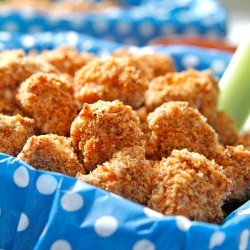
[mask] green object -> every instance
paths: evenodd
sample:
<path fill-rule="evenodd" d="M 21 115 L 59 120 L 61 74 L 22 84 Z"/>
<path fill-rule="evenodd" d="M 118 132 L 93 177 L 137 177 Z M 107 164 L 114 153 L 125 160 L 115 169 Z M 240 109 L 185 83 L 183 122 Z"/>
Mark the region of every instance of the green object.
<path fill-rule="evenodd" d="M 241 130 L 248 117 L 250 113 L 250 35 L 241 42 L 230 63 L 219 83 L 220 88 L 219 109 L 228 113 L 236 120 L 236 125 L 239 130 Z"/>

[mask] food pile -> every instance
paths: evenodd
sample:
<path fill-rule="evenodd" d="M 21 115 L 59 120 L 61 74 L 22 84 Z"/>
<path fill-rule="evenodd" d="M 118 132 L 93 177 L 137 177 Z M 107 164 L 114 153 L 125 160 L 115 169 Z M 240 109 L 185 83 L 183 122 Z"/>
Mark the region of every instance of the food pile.
<path fill-rule="evenodd" d="M 173 61 L 169 56 L 157 54 L 133 54 L 129 50 L 123 49 L 115 52 L 107 58 L 97 58 L 87 53 L 80 53 L 73 49 L 64 46 L 52 51 L 44 51 L 40 54 L 32 53 L 26 55 L 22 50 L 4 51 L 0 53 L 0 152 L 15 156 L 37 169 L 54 171 L 76 177 L 91 184 L 117 194 L 167 215 L 182 215 L 194 220 L 218 223 L 222 221 L 224 214 L 222 205 L 231 201 L 242 201 L 250 197 L 250 133 L 239 135 L 234 124 L 234 120 L 225 113 L 217 110 L 217 106 L 219 91 L 217 81 L 209 71 L 198 71 L 191 69 L 181 72 L 175 72 Z"/>

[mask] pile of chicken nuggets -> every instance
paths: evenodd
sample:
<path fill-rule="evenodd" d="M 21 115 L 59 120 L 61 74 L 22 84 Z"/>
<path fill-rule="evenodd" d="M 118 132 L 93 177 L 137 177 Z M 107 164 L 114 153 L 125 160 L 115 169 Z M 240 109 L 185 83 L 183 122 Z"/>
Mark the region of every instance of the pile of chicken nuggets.
<path fill-rule="evenodd" d="M 63 46 L 52 51 L 26 54 L 21 50 L 4 51 L 0 53 L 0 151 L 17 157 L 35 168 L 57 172 L 69 175 L 119 195 L 167 215 L 183 215 L 193 220 L 220 223 L 224 215 L 222 205 L 231 201 L 242 201 L 250 197 L 250 132 L 238 135 L 233 119 L 225 113 L 217 110 L 219 90 L 217 81 L 209 71 L 198 71 L 191 69 L 181 72 L 176 72 L 172 60 L 169 56 L 154 53 L 136 54 L 126 49 L 122 49 L 105 58 L 97 58 L 87 53 L 81 53 L 69 47 Z"/>

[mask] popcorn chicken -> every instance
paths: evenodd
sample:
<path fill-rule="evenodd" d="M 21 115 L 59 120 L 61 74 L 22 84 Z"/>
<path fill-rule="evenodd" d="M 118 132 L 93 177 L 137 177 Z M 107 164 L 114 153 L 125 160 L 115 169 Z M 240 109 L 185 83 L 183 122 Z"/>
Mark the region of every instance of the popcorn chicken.
<path fill-rule="evenodd" d="M 66 73 L 72 76 L 74 76 L 75 72 L 87 64 L 92 60 L 94 59 L 94 56 L 88 53 L 80 53 L 76 50 L 67 46 L 62 46 L 57 49 L 48 51 L 43 51 L 41 55 L 41 58 L 45 59 L 47 61 L 52 65 L 56 67 L 61 73 Z"/>
<path fill-rule="evenodd" d="M 148 118 L 149 128 L 152 132 L 150 140 L 151 150 L 146 151 L 148 156 L 158 159 L 169 156 L 174 149 L 182 149 L 186 148 L 190 151 L 202 154 L 208 157 L 212 154 L 218 144 L 218 139 L 217 135 L 211 126 L 206 123 L 206 118 L 201 115 L 196 109 L 191 108 L 187 102 L 168 102 L 156 109 L 153 113 L 149 114 Z"/>
<path fill-rule="evenodd" d="M 116 152 L 110 160 L 97 167 L 94 171 L 87 175 L 83 175 L 80 173 L 77 174 L 77 178 L 84 181 L 114 193 L 123 197 L 139 203 L 145 205 L 151 194 L 153 186 L 152 183 L 153 173 L 154 175 L 153 169 L 150 164 L 145 158 L 145 148 L 138 146 L 133 146 L 135 147 L 125 148 L 120 151 Z"/>
<path fill-rule="evenodd" d="M 69 85 L 54 74 L 39 73 L 33 75 L 24 82 L 21 85 L 18 93 L 17 98 L 20 103 L 21 107 L 32 117 L 33 117 L 42 133 L 54 133 L 60 135 L 69 135 L 71 123 L 77 115 L 77 106 L 73 96 L 73 89 L 69 87 Z"/>
<path fill-rule="evenodd" d="M 130 58 L 109 58 L 107 59 L 97 59 L 92 61 L 87 65 L 81 69 L 76 73 L 75 80 L 75 95 L 77 100 L 81 103 L 93 103 L 99 100 L 112 101 L 117 99 L 134 108 L 138 108 L 143 104 L 144 100 L 144 94 L 146 90 L 147 86 L 147 80 L 144 75 L 142 70 L 137 66 L 137 62 Z"/>
<path fill-rule="evenodd" d="M 107 102 L 99 101 L 94 104 L 84 104 L 82 110 L 72 124 L 71 129 L 71 137 L 74 143 L 75 150 L 76 150 L 84 163 L 84 167 L 88 171 L 95 169 L 98 164 L 101 164 L 110 159 L 114 153 L 126 147 L 139 146 L 144 146 L 143 135 L 139 127 L 139 121 L 134 111 L 128 106 L 123 105 L 120 101 Z"/>
<path fill-rule="evenodd" d="M 238 138 L 238 135 L 234 119 L 227 114 L 227 113 L 218 111 L 214 121 L 211 124 L 211 125 L 219 135 L 219 141 L 224 145 L 234 145 Z"/>
<path fill-rule="evenodd" d="M 215 159 L 217 163 L 223 167 L 225 175 L 232 181 L 233 185 L 229 199 L 232 200 L 243 200 L 246 198 L 250 198 L 250 151 L 246 150 L 243 146 L 231 147 L 233 146 L 227 146 L 226 150 L 223 152 Z"/>
<path fill-rule="evenodd" d="M 37 59 L 31 56 L 25 56 L 23 52 L 19 50 L 15 50 L 1 53 L 0 56 L 1 60 L 0 61 L 0 80 L 1 78 L 0 85 L 0 98 L 4 98 L 10 100 L 15 100 L 15 96 L 18 88 L 21 82 L 22 82 L 28 78 L 33 74 L 39 72 L 45 72 L 54 73 L 58 71 L 51 65 L 45 61 L 41 60 L 37 60 Z"/>
<path fill-rule="evenodd" d="M 158 168 L 158 177 L 156 181 L 156 185 L 153 190 L 152 195 L 148 203 L 148 206 L 153 209 L 168 215 L 182 215 L 187 217 L 192 220 L 211 222 L 220 222 L 223 218 L 223 213 L 221 208 L 229 193 L 231 185 L 231 181 L 223 174 L 221 167 L 216 164 L 212 161 L 207 160 L 205 157 L 197 153 L 192 153 L 185 149 L 181 150 L 174 150 L 168 159 L 163 158 L 155 167 Z"/>
<path fill-rule="evenodd" d="M 128 49 L 122 49 L 118 50 L 112 54 L 115 57 L 130 57 L 137 60 L 141 62 L 141 64 L 146 66 L 151 72 L 150 75 L 151 75 L 150 79 L 152 79 L 159 76 L 164 75 L 167 73 L 175 71 L 174 70 L 174 66 L 173 61 L 171 57 L 166 55 L 154 53 L 150 53 L 146 52 L 147 53 L 143 53 L 137 52 L 139 53 L 134 53 Z"/>
<path fill-rule="evenodd" d="M 211 121 L 215 118 L 218 99 L 218 86 L 216 81 L 212 76 L 210 72 L 206 71 L 201 72 L 191 69 L 189 69 L 188 71 L 169 73 L 164 76 L 161 76 L 154 79 L 149 83 L 149 87 L 145 95 L 145 104 L 148 110 L 152 111 L 163 103 L 171 101 L 187 101 L 192 107 L 196 108 L 206 117 Z"/>
<path fill-rule="evenodd" d="M 84 173 L 84 169 L 78 160 L 73 148 L 71 139 L 65 137 L 52 134 L 46 134 L 48 135 L 34 136 L 30 137 L 25 145 L 23 149 L 18 156 L 18 158 L 35 168 L 44 170 L 49 171 L 53 171 L 65 174 L 72 176 L 75 176 L 78 171 Z"/>
<path fill-rule="evenodd" d="M 35 123 L 33 119 L 26 118 L 19 115 L 13 116 L 8 116 L 0 114 L 0 152 L 14 156 L 16 156 L 22 149 L 28 138 L 34 134 L 35 132 Z"/>

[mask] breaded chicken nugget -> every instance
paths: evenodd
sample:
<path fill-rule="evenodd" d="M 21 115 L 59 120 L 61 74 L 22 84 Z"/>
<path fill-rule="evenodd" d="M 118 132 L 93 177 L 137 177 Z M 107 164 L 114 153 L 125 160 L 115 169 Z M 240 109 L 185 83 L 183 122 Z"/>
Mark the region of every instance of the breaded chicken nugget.
<path fill-rule="evenodd" d="M 219 136 L 219 141 L 224 145 L 234 145 L 238 138 L 238 135 L 237 130 L 235 124 L 235 120 L 226 113 L 224 112 L 219 112 L 221 111 L 217 112 L 216 116 L 214 120 L 211 124 L 211 125 L 215 130 Z"/>
<path fill-rule="evenodd" d="M 0 80 L 1 78 L 0 85 L 0 98 L 4 98 L 10 100 L 14 100 L 16 93 L 19 84 L 25 80 L 33 74 L 39 72 L 50 72 L 52 73 L 57 72 L 56 68 L 45 61 L 41 60 L 37 60 L 36 58 L 29 56 L 25 57 L 21 51 L 11 51 L 3 53 L 0 62 Z"/>
<path fill-rule="evenodd" d="M 154 79 L 149 83 L 149 88 L 146 92 L 145 97 L 145 104 L 148 110 L 152 111 L 163 103 L 171 101 L 185 101 L 189 102 L 191 106 L 197 108 L 209 121 L 214 119 L 214 117 L 216 114 L 216 110 L 218 98 L 218 88 L 217 83 L 209 71 L 204 71 L 202 72 L 190 69 L 188 71 L 169 73 L 164 76 L 161 76 Z"/>
<path fill-rule="evenodd" d="M 41 55 L 41 58 L 45 59 L 47 61 L 51 64 L 55 66 L 61 73 L 66 73 L 72 76 L 74 76 L 75 72 L 87 64 L 92 60 L 94 59 L 94 56 L 89 53 L 80 53 L 76 50 L 67 46 L 62 46 L 54 50 L 48 51 L 43 51 Z"/>
<path fill-rule="evenodd" d="M 150 79 L 152 79 L 159 76 L 164 75 L 167 73 L 175 71 L 173 61 L 171 57 L 167 55 L 155 53 L 134 53 L 128 49 L 120 49 L 113 53 L 112 55 L 116 57 L 132 57 L 135 59 L 139 60 L 142 64 L 146 65 L 150 70 L 151 68 L 151 75 L 152 75 Z"/>
<path fill-rule="evenodd" d="M 25 52 L 23 50 L 19 49 L 14 49 L 12 50 L 4 50 L 0 52 L 0 60 L 10 59 L 14 59 L 21 58 L 25 56 Z"/>
<path fill-rule="evenodd" d="M 20 114 L 18 115 L 23 115 L 23 113 L 14 101 L 9 100 L 4 98 L 0 98 L 0 114 L 8 115 L 10 116 Z"/>
<path fill-rule="evenodd" d="M 136 146 L 144 146 L 143 135 L 139 127 L 139 120 L 134 111 L 128 106 L 123 105 L 120 101 L 107 102 L 99 101 L 93 104 L 84 104 L 82 110 L 72 124 L 71 129 L 71 137 L 74 143 L 74 146 L 79 155 L 83 159 L 85 169 L 89 171 L 95 169 L 97 165 L 109 160 L 115 152 L 121 150 L 122 148 Z"/>
<path fill-rule="evenodd" d="M 237 145 L 242 145 L 248 150 L 250 150 L 250 131 L 246 131 L 242 133 L 239 137 L 236 143 L 234 144 Z"/>
<path fill-rule="evenodd" d="M 231 192 L 231 195 L 228 197 L 232 200 L 243 200 L 246 198 L 250 198 L 250 151 L 246 150 L 245 150 L 243 146 L 231 147 L 233 146 L 228 146 L 224 152 L 218 157 L 215 159 L 217 163 L 223 167 L 225 175 L 232 181 L 233 185 Z"/>
<path fill-rule="evenodd" d="M 78 160 L 73 148 L 71 139 L 65 137 L 52 134 L 46 134 L 48 135 L 34 136 L 30 137 L 25 145 L 23 149 L 17 157 L 35 168 L 44 170 L 57 172 L 65 174 L 72 176 L 75 176 L 78 171 L 84 173 L 84 169 Z"/>
<path fill-rule="evenodd" d="M 43 73 L 38 73 L 33 75 L 21 84 L 17 97 L 19 101 L 21 106 L 30 116 L 34 118 L 38 127 L 42 133 L 54 133 L 60 135 L 69 135 L 70 127 L 72 122 L 77 115 L 77 106 L 75 102 L 73 94 L 73 90 L 67 83 L 63 81 L 57 76 L 53 74 Z"/>
<path fill-rule="evenodd" d="M 173 61 L 171 57 L 166 55 L 154 53 L 150 54 L 146 54 L 138 55 L 139 60 L 140 59 L 150 67 L 153 71 L 154 78 L 165 74 L 170 72 L 174 72 L 175 70 L 173 63 Z"/>
<path fill-rule="evenodd" d="M 35 132 L 35 123 L 33 119 L 25 118 L 19 115 L 13 116 L 8 116 L 0 114 L 0 152 L 15 156 L 21 151 L 28 138 L 34 134 Z"/>
<path fill-rule="evenodd" d="M 155 166 L 158 172 L 158 177 L 155 188 L 153 190 L 152 195 L 148 203 L 149 207 L 160 212 L 170 215 L 182 215 L 187 217 L 192 220 L 211 222 L 220 222 L 223 218 L 223 213 L 221 208 L 224 202 L 227 198 L 231 187 L 231 182 L 223 173 L 221 167 L 216 164 L 212 161 L 207 160 L 205 157 L 197 153 L 192 153 L 185 149 L 181 150 L 174 150 L 168 159 L 163 158 L 162 161 Z"/>
<path fill-rule="evenodd" d="M 154 147 L 154 152 L 147 152 L 148 155 L 154 158 L 162 159 L 160 157 L 166 157 L 170 155 L 173 149 L 182 149 L 186 148 L 190 151 L 199 153 L 209 157 L 215 149 L 218 143 L 218 139 L 217 135 L 211 126 L 206 122 L 206 118 L 199 113 L 198 110 L 191 108 L 187 102 L 168 102 L 158 108 L 148 116 L 149 128 L 152 132 L 151 139 Z"/>
<path fill-rule="evenodd" d="M 77 178 L 94 185 L 117 194 L 123 197 L 139 203 L 145 205 L 147 202 L 152 191 L 153 186 L 152 183 L 153 172 L 150 163 L 145 158 L 145 151 L 144 147 L 135 146 L 130 148 L 125 148 L 120 151 L 116 152 L 110 160 L 102 165 L 99 165 L 94 171 L 87 175 L 83 175 L 78 172 Z"/>
<path fill-rule="evenodd" d="M 147 87 L 147 80 L 144 76 L 143 72 L 136 65 L 138 64 L 131 58 L 109 58 L 107 59 L 99 59 L 93 60 L 87 65 L 81 69 L 76 73 L 75 80 L 75 94 L 78 101 L 82 103 L 93 103 L 99 100 L 111 101 L 117 99 L 135 108 L 140 107 L 144 101 L 144 94 Z"/>

